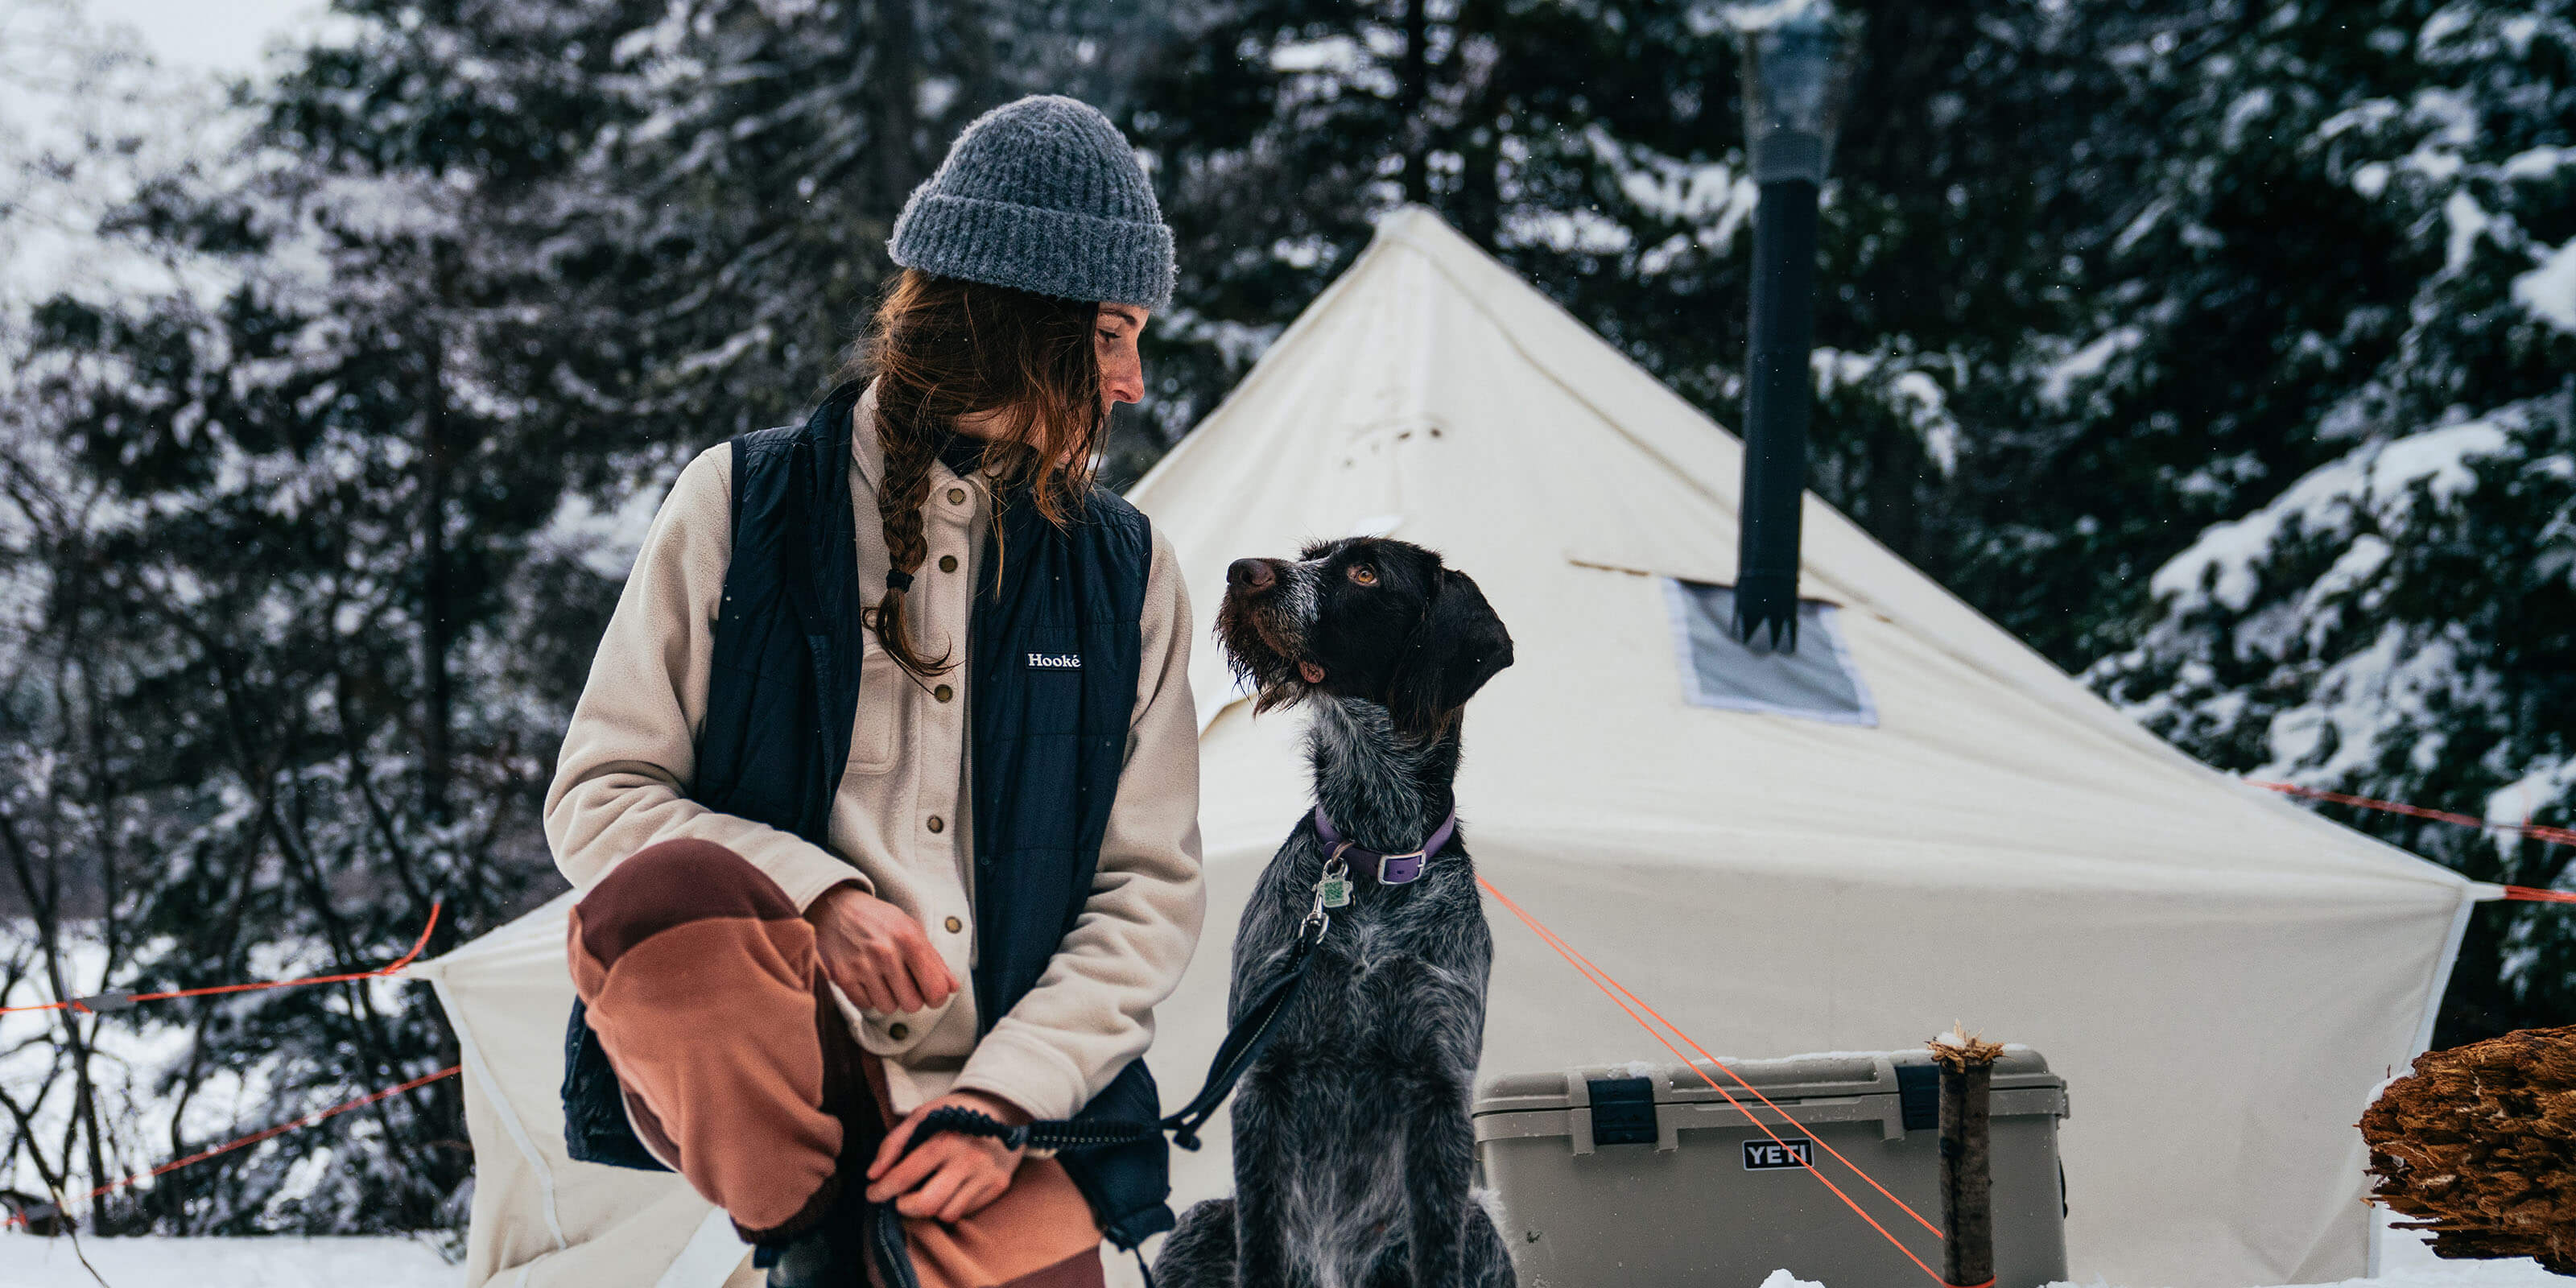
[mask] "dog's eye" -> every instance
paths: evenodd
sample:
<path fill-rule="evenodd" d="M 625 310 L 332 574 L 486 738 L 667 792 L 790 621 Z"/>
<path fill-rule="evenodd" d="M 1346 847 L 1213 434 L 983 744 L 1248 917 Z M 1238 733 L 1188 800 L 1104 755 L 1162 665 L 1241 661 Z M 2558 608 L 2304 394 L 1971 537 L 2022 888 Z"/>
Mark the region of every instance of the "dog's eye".
<path fill-rule="evenodd" d="M 1378 584 L 1378 575 L 1373 568 L 1365 564 L 1353 564 L 1348 570 L 1347 575 L 1353 583 L 1365 586 Z"/>

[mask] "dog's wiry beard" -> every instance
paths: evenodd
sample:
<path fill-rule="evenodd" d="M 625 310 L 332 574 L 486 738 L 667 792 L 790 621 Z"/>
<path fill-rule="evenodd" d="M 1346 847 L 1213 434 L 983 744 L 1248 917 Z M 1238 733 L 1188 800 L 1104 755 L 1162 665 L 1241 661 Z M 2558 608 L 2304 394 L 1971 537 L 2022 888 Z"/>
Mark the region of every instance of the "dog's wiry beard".
<path fill-rule="evenodd" d="M 1230 591 L 1220 602 L 1214 631 L 1226 654 L 1231 672 L 1254 692 L 1256 714 L 1299 703 L 1314 690 L 1300 672 L 1300 663 L 1306 660 L 1306 637 L 1319 597 L 1311 568 L 1303 563 L 1286 567 L 1276 588 L 1253 601 Z"/>

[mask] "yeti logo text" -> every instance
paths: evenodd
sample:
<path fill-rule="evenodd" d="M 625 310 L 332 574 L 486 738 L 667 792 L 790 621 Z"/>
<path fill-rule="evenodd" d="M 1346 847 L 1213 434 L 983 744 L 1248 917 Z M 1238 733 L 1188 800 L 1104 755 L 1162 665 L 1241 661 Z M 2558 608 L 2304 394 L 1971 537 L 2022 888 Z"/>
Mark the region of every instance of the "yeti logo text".
<path fill-rule="evenodd" d="M 1768 1138 L 1742 1142 L 1744 1170 L 1772 1170 L 1808 1167 L 1811 1163 L 1812 1144 L 1809 1139 L 1792 1137 L 1777 1141 Z"/>
<path fill-rule="evenodd" d="M 1033 652 L 1026 654 L 1027 665 L 1034 669 L 1062 669 L 1066 670 L 1081 669 L 1082 663 L 1080 654 L 1053 654 Z"/>

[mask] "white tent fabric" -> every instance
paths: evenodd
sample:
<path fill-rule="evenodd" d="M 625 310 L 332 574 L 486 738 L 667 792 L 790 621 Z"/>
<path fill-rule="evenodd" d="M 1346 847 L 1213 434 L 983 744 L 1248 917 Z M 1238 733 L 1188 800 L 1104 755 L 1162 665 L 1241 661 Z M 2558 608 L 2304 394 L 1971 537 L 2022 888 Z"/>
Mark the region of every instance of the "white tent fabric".
<path fill-rule="evenodd" d="M 2370 1087 L 2421 1048 L 2467 911 L 2483 889 L 2208 770 L 2164 746 L 1810 496 L 1805 509 L 1804 591 L 1829 602 L 1877 710 L 1877 727 L 1712 709 L 1685 702 L 1660 578 L 1732 580 L 1738 442 L 1427 212 L 1406 209 L 1270 349 L 1233 395 L 1130 495 L 1172 537 L 1203 624 L 1236 556 L 1293 553 L 1301 541 L 1373 530 L 1436 547 L 1476 578 L 1513 632 L 1517 661 L 1472 704 L 1459 795 L 1479 871 L 1715 1052 L 1749 1056 L 1910 1047 L 1954 1020 L 2041 1051 L 2068 1077 L 2075 1112 L 2064 1132 L 2076 1279 L 2211 1288 L 2339 1280 L 2365 1271 L 2359 1114 Z M 435 981 L 463 1042 L 478 1175 L 466 1284 L 711 1286 L 751 1281 L 724 1220 L 673 1178 L 576 1164 L 563 1157 L 556 1089 L 570 988 L 561 956 L 567 897 L 413 972 Z M 1161 1009 L 1153 1064 L 1172 1105 L 1190 1095 L 1220 1039 L 1232 929 L 1254 878 L 1309 801 L 1293 712 L 1254 718 L 1205 643 L 1191 671 L 1202 714 L 1209 932 L 1179 993 Z M 1670 1057 L 1498 908 L 1487 1075 Z M 1231 1189 L 1222 1115 L 1203 1153 L 1175 1153 L 1176 1205 Z"/>
<path fill-rule="evenodd" d="M 469 1134 L 477 1160 L 463 1288 L 718 1288 L 755 1288 L 761 1279 L 726 1217 L 675 1176 L 575 1162 L 565 1152 L 560 1086 L 565 1028 L 574 997 L 565 957 L 568 913 L 575 896 L 567 893 L 501 928 L 405 973 L 432 984 L 460 1042 Z"/>
<path fill-rule="evenodd" d="M 2356 1120 L 2371 1087 L 2418 1050 L 2475 886 L 2214 772 L 2163 745 L 1810 495 L 1804 511 L 1803 592 L 1830 601 L 1879 712 L 1875 729 L 1686 705 L 1658 575 L 1732 582 L 1739 442 L 1425 210 L 1384 220 L 1370 249 L 1278 339 L 1230 398 L 1129 494 L 1173 540 L 1202 621 L 1220 599 L 1226 563 L 1364 529 L 1432 546 L 1475 577 L 1514 634 L 1516 659 L 1469 707 L 1459 793 L 1466 838 L 1482 874 L 1714 1052 L 1749 1056 L 1912 1047 L 1954 1020 L 2042 1051 L 2068 1079 L 2074 1111 L 2064 1135 L 2076 1280 L 2218 1288 L 2333 1280 L 2363 1274 L 2367 1223 Z M 1211 646 L 1196 656 L 1211 927 L 1180 993 L 1163 1008 L 1154 1067 L 1177 1099 L 1220 1037 L 1230 932 L 1252 882 L 1309 800 L 1294 713 L 1252 717 Z M 1671 1057 L 1500 908 L 1489 908 L 1498 942 L 1483 1070 L 1490 1074 Z M 1184 1197 L 1229 1189 L 1222 1149 L 1177 1158 Z"/>

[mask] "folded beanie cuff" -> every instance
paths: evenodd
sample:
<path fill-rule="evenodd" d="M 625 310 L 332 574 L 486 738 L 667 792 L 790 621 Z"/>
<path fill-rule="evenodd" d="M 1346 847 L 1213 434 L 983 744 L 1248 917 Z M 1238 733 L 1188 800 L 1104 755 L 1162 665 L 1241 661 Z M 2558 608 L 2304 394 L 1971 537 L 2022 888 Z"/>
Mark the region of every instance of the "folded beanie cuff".
<path fill-rule="evenodd" d="M 1174 241 L 1167 225 L 929 191 L 927 184 L 902 210 L 887 249 L 896 264 L 930 273 L 1075 300 L 1134 305 L 1158 311 L 1168 303 L 1174 280 Z M 1067 254 L 1067 247 L 1082 247 L 1083 254 Z"/>

